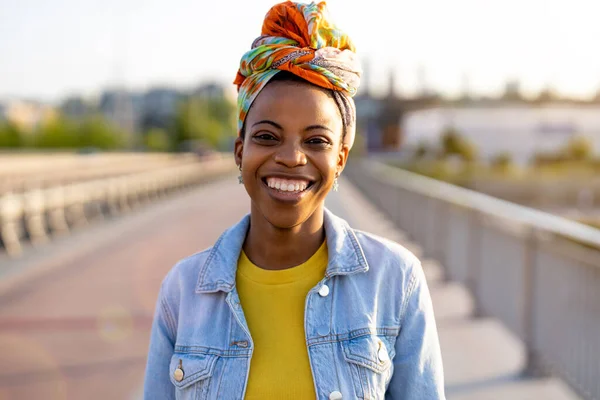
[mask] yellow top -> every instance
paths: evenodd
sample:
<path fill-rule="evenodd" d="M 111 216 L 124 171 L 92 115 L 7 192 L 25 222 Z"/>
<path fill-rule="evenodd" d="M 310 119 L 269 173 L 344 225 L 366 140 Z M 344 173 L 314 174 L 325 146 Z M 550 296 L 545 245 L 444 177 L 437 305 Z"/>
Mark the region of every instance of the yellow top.
<path fill-rule="evenodd" d="M 283 270 L 265 270 L 253 264 L 242 251 L 239 259 L 236 280 L 240 300 L 255 347 L 252 357 L 245 400 L 291 399 L 315 399 L 316 397 L 305 337 L 304 322 L 305 301 L 307 293 L 324 277 L 328 259 L 328 251 L 325 241 L 314 255 L 303 264 Z"/>

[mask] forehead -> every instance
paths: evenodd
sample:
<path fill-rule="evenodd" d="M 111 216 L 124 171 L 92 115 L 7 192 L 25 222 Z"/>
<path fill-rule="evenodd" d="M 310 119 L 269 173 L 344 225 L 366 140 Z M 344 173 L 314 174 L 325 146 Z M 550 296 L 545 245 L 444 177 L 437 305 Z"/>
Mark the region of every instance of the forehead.
<path fill-rule="evenodd" d="M 250 126 L 257 121 L 268 119 L 278 123 L 283 126 L 287 125 L 291 126 L 302 125 L 309 126 L 315 124 L 321 124 L 326 125 L 335 132 L 342 129 L 342 120 L 340 112 L 334 100 L 323 90 L 310 84 L 284 81 L 277 81 L 268 84 L 257 97 L 251 107 L 246 120 Z"/>

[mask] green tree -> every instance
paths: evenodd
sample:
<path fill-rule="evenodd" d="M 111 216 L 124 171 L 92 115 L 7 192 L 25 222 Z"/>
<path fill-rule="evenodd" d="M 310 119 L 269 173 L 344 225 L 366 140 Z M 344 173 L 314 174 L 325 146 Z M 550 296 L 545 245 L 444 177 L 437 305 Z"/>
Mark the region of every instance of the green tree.
<path fill-rule="evenodd" d="M 17 148 L 25 146 L 25 135 L 17 125 L 9 121 L 0 122 L 0 148 Z"/>
<path fill-rule="evenodd" d="M 583 161 L 591 159 L 593 154 L 593 145 L 590 139 L 586 137 L 582 136 L 576 136 L 569 140 L 569 141 L 563 150 L 563 154 L 567 157 L 565 158 L 575 161 Z"/>
<path fill-rule="evenodd" d="M 171 146 L 171 142 L 170 138 L 168 134 L 164 129 L 157 128 L 153 128 L 146 132 L 143 138 L 145 148 L 151 151 L 158 151 L 162 152 L 170 150 Z"/>
<path fill-rule="evenodd" d="M 503 152 L 494 156 L 491 161 L 491 165 L 494 169 L 502 171 L 506 171 L 510 169 L 513 165 L 513 160 L 511 154 L 507 152 Z"/>
<path fill-rule="evenodd" d="M 82 120 L 78 128 L 79 144 L 80 147 L 95 147 L 106 150 L 118 149 L 124 147 L 126 144 L 126 140 L 125 133 L 121 131 L 107 121 L 106 119 L 99 115 L 94 115 L 86 117 Z"/>
<path fill-rule="evenodd" d="M 416 148 L 414 154 L 413 153 L 413 158 L 417 160 L 423 159 L 430 151 L 429 147 L 426 141 L 421 141 Z"/>
<path fill-rule="evenodd" d="M 477 151 L 474 145 L 465 138 L 461 136 L 455 128 L 447 128 L 443 133 L 441 139 L 442 151 L 444 156 L 453 155 L 459 155 L 464 161 L 471 162 L 475 161 L 477 158 Z"/>
<path fill-rule="evenodd" d="M 231 138 L 235 137 L 236 133 L 235 118 L 235 105 L 224 98 L 203 98 L 193 97 L 184 101 L 179 105 L 175 121 L 174 137 L 175 147 L 187 141 L 197 141 L 216 149 L 223 149 L 231 143 Z"/>
<path fill-rule="evenodd" d="M 79 139 L 77 131 L 77 124 L 61 115 L 48 121 L 41 126 L 32 137 L 31 146 L 41 148 L 77 148 L 79 145 Z"/>

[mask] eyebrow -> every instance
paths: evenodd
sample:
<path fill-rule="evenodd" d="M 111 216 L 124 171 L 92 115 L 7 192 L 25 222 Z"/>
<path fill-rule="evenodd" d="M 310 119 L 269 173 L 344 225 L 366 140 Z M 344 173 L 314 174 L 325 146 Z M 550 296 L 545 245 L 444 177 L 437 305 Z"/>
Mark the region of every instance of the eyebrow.
<path fill-rule="evenodd" d="M 321 130 L 326 130 L 332 133 L 334 133 L 331 129 L 323 125 L 312 125 L 305 128 L 305 131 L 323 129 Z"/>
<path fill-rule="evenodd" d="M 265 124 L 271 125 L 280 130 L 283 130 L 283 127 L 277 123 L 272 121 L 269 119 L 264 119 L 260 121 L 259 121 L 252 125 L 252 127 L 255 127 L 256 125 Z M 324 125 L 311 125 L 304 128 L 305 132 L 314 130 L 319 129 L 323 129 L 332 133 L 334 133 L 333 131 Z"/>
<path fill-rule="evenodd" d="M 254 124 L 253 123 L 253 127 L 260 124 L 267 124 L 271 125 L 280 130 L 283 130 L 282 126 L 270 120 L 263 120 L 259 121 Z"/>

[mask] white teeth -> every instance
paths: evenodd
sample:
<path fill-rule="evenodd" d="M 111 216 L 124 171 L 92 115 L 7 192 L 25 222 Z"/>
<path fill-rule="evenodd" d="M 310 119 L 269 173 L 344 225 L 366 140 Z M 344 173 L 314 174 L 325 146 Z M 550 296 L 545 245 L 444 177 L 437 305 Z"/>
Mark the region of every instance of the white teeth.
<path fill-rule="evenodd" d="M 268 178 L 266 179 L 268 187 L 275 189 L 286 192 L 300 192 L 305 190 L 308 186 L 308 182 L 304 181 L 286 181 L 282 179 L 276 178 Z"/>

